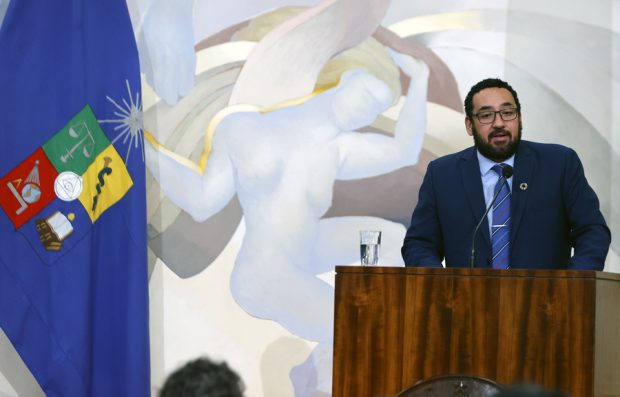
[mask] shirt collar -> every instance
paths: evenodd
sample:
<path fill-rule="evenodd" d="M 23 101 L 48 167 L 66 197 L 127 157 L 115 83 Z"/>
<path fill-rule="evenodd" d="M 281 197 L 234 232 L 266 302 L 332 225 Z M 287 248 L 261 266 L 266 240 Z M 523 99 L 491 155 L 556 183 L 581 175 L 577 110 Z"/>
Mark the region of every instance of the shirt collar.
<path fill-rule="evenodd" d="M 476 152 L 479 164 L 480 170 L 481 175 L 483 176 L 490 172 L 492 167 L 500 163 L 497 163 L 483 156 L 477 149 Z M 501 163 L 509 165 L 514 168 L 514 153 L 512 156 Z"/>

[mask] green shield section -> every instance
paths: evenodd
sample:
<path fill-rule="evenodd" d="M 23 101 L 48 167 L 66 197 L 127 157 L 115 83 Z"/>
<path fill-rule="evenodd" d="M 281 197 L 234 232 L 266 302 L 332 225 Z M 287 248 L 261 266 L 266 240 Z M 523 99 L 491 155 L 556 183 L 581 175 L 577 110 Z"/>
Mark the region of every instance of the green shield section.
<path fill-rule="evenodd" d="M 57 133 L 48 141 L 42 147 L 47 156 L 59 174 L 64 171 L 71 171 L 81 176 L 93 161 L 106 147 L 110 145 L 110 141 L 101 129 L 91 108 L 88 104 L 75 116 Z"/>

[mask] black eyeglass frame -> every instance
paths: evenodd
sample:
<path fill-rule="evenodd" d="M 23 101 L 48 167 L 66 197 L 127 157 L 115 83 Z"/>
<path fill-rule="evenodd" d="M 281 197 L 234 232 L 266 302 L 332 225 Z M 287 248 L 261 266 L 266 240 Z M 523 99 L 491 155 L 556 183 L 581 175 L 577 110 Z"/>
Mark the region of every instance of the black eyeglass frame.
<path fill-rule="evenodd" d="M 474 115 L 478 120 L 481 124 L 492 124 L 495 120 L 498 113 L 503 121 L 510 121 L 514 120 L 519 116 L 519 112 L 517 108 L 513 107 L 514 108 L 507 108 L 496 111 L 490 110 L 484 110 L 474 114 Z M 486 113 L 488 114 L 493 113 L 493 118 L 489 121 L 485 122 L 480 119 L 480 115 Z M 507 111 L 514 112 L 514 117 L 508 116 L 508 118 L 502 113 Z"/>

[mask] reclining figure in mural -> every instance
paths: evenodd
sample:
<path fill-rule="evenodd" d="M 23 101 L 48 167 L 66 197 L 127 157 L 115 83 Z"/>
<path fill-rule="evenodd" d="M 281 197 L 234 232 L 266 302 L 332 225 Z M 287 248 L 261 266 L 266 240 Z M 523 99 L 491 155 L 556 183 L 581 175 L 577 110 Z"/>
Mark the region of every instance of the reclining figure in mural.
<path fill-rule="evenodd" d="M 333 320 L 333 288 L 317 276 L 333 269 L 334 261 L 317 260 L 317 254 L 329 249 L 323 242 L 342 241 L 342 234 L 351 235 L 351 252 L 357 251 L 357 231 L 369 226 L 358 218 L 321 219 L 331 205 L 335 180 L 364 178 L 383 174 L 417 162 L 426 129 L 426 102 L 429 71 L 425 64 L 409 56 L 392 52 L 389 56 L 379 44 L 384 61 L 393 66 L 349 70 L 341 75 L 336 86 L 324 85 L 311 94 L 318 71 L 334 55 L 361 42 L 376 28 L 388 2 L 369 1 L 366 9 L 351 1 L 343 1 L 303 12 L 290 30 L 271 33 L 261 41 L 246 62 L 233 91 L 229 106 L 212 118 L 206 133 L 206 158 L 197 166 L 162 147 L 150 135 L 145 146 L 147 166 L 168 198 L 200 223 L 220 212 L 236 194 L 243 210 L 245 233 L 231 274 L 231 293 L 239 305 L 252 316 L 276 321 L 293 334 L 319 344 L 309 359 L 291 373 L 297 396 L 309 395 L 312 385 L 304 386 L 302 382 L 310 382 L 307 371 L 318 370 L 317 388 L 330 391 Z M 322 17 L 333 24 L 333 17 L 326 18 L 325 7 L 340 7 L 339 15 L 348 16 L 336 28 L 342 30 L 340 43 L 330 43 L 318 54 L 307 46 L 311 32 L 303 31 L 309 24 L 314 30 Z M 411 80 L 393 135 L 355 131 L 367 126 L 401 97 L 397 68 L 393 60 Z M 356 13 L 372 15 L 372 19 L 362 32 L 358 27 L 360 20 L 368 20 L 368 16 Z M 292 76 L 280 66 L 287 63 L 298 75 Z M 269 52 L 285 41 L 284 52 Z M 394 228 L 404 233 L 403 226 L 394 224 Z"/>
<path fill-rule="evenodd" d="M 223 208 L 236 193 L 244 212 L 246 231 L 231 277 L 231 291 L 238 304 L 252 315 L 277 321 L 292 333 L 307 339 L 330 344 L 333 325 L 333 288 L 316 276 L 327 269 L 315 269 L 313 261 L 321 218 L 331 205 L 333 184 L 336 179 L 354 179 L 378 175 L 416 162 L 421 149 L 426 125 L 426 98 L 428 70 L 425 64 L 405 55 L 393 53 L 394 59 L 412 79 L 393 137 L 374 133 L 361 133 L 354 130 L 368 125 L 394 102 L 394 94 L 383 81 L 362 69 L 345 72 L 337 86 L 316 95 L 301 104 L 281 107 L 271 111 L 239 111 L 228 114 L 215 127 L 210 156 L 203 171 L 186 163 L 156 144 L 151 138 L 146 146 L 146 164 L 166 195 L 177 205 L 198 221 L 204 221 Z"/>

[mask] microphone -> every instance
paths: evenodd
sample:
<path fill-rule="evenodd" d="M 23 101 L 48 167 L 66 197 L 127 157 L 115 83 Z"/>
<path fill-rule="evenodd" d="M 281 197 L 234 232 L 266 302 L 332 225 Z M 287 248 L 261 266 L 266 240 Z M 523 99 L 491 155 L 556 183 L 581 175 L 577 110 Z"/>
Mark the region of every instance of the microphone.
<path fill-rule="evenodd" d="M 472 237 L 471 251 L 470 258 L 470 268 L 474 268 L 475 252 L 475 238 L 478 231 L 483 221 L 487 216 L 489 212 L 502 189 L 498 189 L 498 190 L 493 197 L 489 205 L 481 218 L 475 228 Z M 513 175 L 513 167 L 509 165 L 502 166 L 502 174 L 500 178 L 506 180 Z"/>

